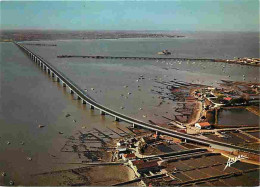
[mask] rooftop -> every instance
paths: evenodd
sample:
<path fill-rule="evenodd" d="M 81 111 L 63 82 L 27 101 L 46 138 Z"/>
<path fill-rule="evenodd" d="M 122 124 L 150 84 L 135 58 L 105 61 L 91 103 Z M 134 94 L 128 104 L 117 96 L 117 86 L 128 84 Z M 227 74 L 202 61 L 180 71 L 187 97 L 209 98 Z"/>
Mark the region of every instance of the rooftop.
<path fill-rule="evenodd" d="M 154 167 L 158 167 L 158 165 L 157 161 L 149 161 L 151 162 L 146 162 L 139 164 L 136 165 L 137 169 L 142 169 Z"/>
<path fill-rule="evenodd" d="M 206 122 L 200 122 L 202 123 L 197 123 L 202 127 L 206 127 L 210 126 L 210 123 Z"/>
<path fill-rule="evenodd" d="M 126 158 L 135 158 L 136 157 L 134 153 L 129 153 L 131 154 L 124 154 L 123 156 Z"/>
<path fill-rule="evenodd" d="M 222 98 L 227 101 L 229 101 L 233 99 L 230 97 L 224 97 L 226 98 Z"/>

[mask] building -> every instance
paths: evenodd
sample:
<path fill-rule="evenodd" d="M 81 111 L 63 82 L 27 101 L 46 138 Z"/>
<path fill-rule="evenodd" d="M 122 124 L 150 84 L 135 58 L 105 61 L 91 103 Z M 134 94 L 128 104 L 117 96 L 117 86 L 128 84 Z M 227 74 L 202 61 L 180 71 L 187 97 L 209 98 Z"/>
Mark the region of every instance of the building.
<path fill-rule="evenodd" d="M 211 127 L 210 123 L 206 122 L 202 122 L 200 123 L 196 123 L 195 126 L 196 128 L 201 129 L 206 129 Z"/>
<path fill-rule="evenodd" d="M 224 97 L 223 99 L 227 101 L 231 101 L 233 99 L 230 97 Z"/>
<path fill-rule="evenodd" d="M 159 172 L 161 168 L 160 167 L 158 163 L 158 160 L 155 160 L 151 161 L 145 161 L 147 162 L 139 161 L 132 161 L 132 164 L 131 165 L 134 171 L 138 177 L 139 177 L 144 174 L 149 174 L 149 172 Z"/>
<path fill-rule="evenodd" d="M 117 150 L 119 158 L 123 157 L 122 156 L 122 155 L 130 153 L 130 150 L 126 147 L 118 147 Z"/>
<path fill-rule="evenodd" d="M 122 155 L 122 159 L 126 161 L 127 160 L 131 160 L 136 158 L 135 154 L 133 153 L 129 153 L 131 154 L 124 154 Z"/>

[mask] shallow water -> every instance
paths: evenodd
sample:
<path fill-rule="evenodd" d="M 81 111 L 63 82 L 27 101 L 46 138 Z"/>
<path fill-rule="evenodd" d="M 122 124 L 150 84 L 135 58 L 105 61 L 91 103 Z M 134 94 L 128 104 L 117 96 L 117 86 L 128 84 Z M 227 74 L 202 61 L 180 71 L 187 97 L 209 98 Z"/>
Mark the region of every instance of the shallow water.
<path fill-rule="evenodd" d="M 6 172 L 8 176 L 0 178 L 0 184 L 5 185 L 9 184 L 9 180 L 14 180 L 16 185 L 21 184 L 30 184 L 30 174 L 48 171 L 69 168 L 77 166 L 72 165 L 58 164 L 69 162 L 82 162 L 75 153 L 65 153 L 61 152 L 62 147 L 64 146 L 69 136 L 74 135 L 79 131 L 86 132 L 95 128 L 105 132 L 108 134 L 113 134 L 112 138 L 118 138 L 120 137 L 107 128 L 117 131 L 117 126 L 125 130 L 126 126 L 123 122 L 119 124 L 113 122 L 113 118 L 107 117 L 101 117 L 97 111 L 91 111 L 76 100 L 62 87 L 55 82 L 32 63 L 32 61 L 26 56 L 14 44 L 8 43 L 1 43 L 1 68 L 0 127 L 0 173 Z M 44 125 L 45 127 L 39 129 L 38 125 Z M 31 157 L 32 161 L 27 160 L 27 157 Z M 68 113 L 72 116 L 65 118 Z M 63 135 L 58 133 L 63 131 Z M 9 146 L 6 142 L 10 142 Z M 24 145 L 20 144 L 24 141 Z M 82 126 L 86 127 L 83 130 Z"/>
<path fill-rule="evenodd" d="M 219 111 L 218 120 L 218 124 L 223 125 L 250 125 L 255 125 L 255 126 L 259 125 L 259 116 L 256 115 L 245 109 L 237 108 L 233 108 L 235 109 L 224 109 Z"/>
<path fill-rule="evenodd" d="M 44 43 L 55 43 L 58 47 L 38 46 L 34 46 L 28 45 L 27 47 L 47 60 L 83 89 L 87 89 L 87 93 L 94 99 L 102 104 L 122 113 L 147 121 L 150 119 L 154 121 L 158 121 L 163 123 L 169 121 L 161 117 L 154 116 L 154 114 L 161 116 L 163 115 L 173 120 L 176 113 L 174 111 L 177 101 L 167 99 L 158 107 L 162 100 L 152 90 L 168 93 L 166 86 L 158 83 L 155 81 L 164 81 L 168 82 L 174 80 L 192 83 L 217 86 L 223 80 L 243 81 L 243 75 L 246 75 L 246 81 L 258 82 L 259 67 L 255 67 L 215 62 L 210 62 L 169 60 L 131 60 L 109 59 L 66 58 L 57 58 L 58 55 L 97 55 L 132 56 L 147 56 L 162 57 L 156 53 L 166 48 L 174 52 L 173 48 L 181 49 L 184 54 L 180 55 L 173 54 L 170 56 L 201 57 L 211 57 L 224 58 L 222 48 L 233 56 L 235 55 L 255 56 L 259 53 L 252 49 L 258 48 L 255 42 L 245 44 L 245 41 L 257 36 L 253 34 L 244 34 L 241 38 L 241 33 L 232 35 L 228 34 L 216 35 L 208 34 L 203 41 L 202 35 L 190 35 L 186 38 L 151 38 L 142 39 L 88 40 L 44 41 Z M 243 49 L 236 47 L 238 43 L 244 46 Z M 209 43 L 213 45 L 215 50 L 208 48 Z M 207 56 L 204 52 L 206 47 L 208 49 Z M 138 80 L 142 74 L 144 79 Z M 234 42 L 230 43 L 231 37 Z M 184 55 L 189 52 L 189 56 Z M 224 45 L 225 38 L 227 43 Z"/>

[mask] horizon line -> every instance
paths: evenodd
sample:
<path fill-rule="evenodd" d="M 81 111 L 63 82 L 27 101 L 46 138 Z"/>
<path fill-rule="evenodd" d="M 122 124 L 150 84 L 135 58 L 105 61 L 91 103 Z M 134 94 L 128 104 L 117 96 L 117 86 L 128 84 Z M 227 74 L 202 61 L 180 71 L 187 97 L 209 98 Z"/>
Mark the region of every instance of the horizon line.
<path fill-rule="evenodd" d="M 35 28 L 26 28 L 18 29 L 20 28 L 16 28 L 14 29 L 0 29 L 0 33 L 2 31 L 88 31 L 92 32 L 97 31 L 109 31 L 107 32 L 116 31 L 124 31 L 122 32 L 131 31 L 153 31 L 157 32 L 160 31 L 177 32 L 259 32 L 260 34 L 260 31 L 252 30 L 162 30 L 144 29 L 113 29 L 115 30 L 109 29 L 53 29 Z"/>

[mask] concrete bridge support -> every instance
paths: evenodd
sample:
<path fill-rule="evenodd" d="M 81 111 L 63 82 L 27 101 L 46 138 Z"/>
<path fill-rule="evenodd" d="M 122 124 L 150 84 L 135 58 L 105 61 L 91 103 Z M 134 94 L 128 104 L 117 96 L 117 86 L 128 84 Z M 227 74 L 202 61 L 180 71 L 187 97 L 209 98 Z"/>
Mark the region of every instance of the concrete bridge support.
<path fill-rule="evenodd" d="M 119 122 L 121 120 L 117 117 L 115 117 L 115 121 Z"/>
<path fill-rule="evenodd" d="M 100 115 L 105 115 L 105 112 L 101 110 L 100 111 Z"/>
<path fill-rule="evenodd" d="M 70 87 L 70 93 L 73 94 L 74 94 L 74 92 Z"/>
<path fill-rule="evenodd" d="M 64 87 L 66 87 L 66 83 L 63 82 L 62 85 Z"/>
<path fill-rule="evenodd" d="M 94 106 L 92 105 L 90 105 L 90 109 L 94 110 Z"/>
<path fill-rule="evenodd" d="M 82 99 L 82 104 L 86 104 L 86 101 Z"/>
<path fill-rule="evenodd" d="M 77 100 L 81 100 L 81 98 L 78 94 L 77 96 Z"/>

